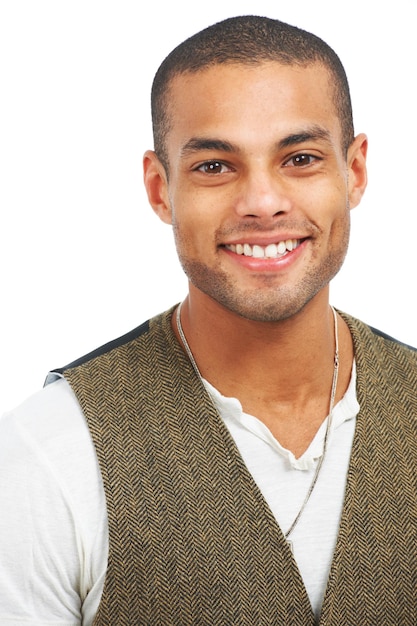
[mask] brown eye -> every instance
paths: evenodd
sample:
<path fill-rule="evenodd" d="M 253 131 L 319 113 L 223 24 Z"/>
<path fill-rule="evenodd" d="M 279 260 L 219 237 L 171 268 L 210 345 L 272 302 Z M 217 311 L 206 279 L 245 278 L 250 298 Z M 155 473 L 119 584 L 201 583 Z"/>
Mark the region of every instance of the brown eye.
<path fill-rule="evenodd" d="M 310 165 L 318 158 L 309 154 L 304 154 L 302 153 L 291 157 L 285 164 L 286 167 L 302 167 Z"/>
<path fill-rule="evenodd" d="M 295 166 L 302 166 L 310 164 L 312 161 L 312 157 L 309 155 L 303 154 L 299 154 L 301 155 L 298 155 L 293 158 L 293 162 Z"/>
<path fill-rule="evenodd" d="M 210 162 L 206 162 L 199 166 L 198 170 L 204 172 L 202 173 L 211 174 L 220 174 L 227 170 L 226 169 L 225 165 L 223 163 L 216 161 L 208 161 Z"/>

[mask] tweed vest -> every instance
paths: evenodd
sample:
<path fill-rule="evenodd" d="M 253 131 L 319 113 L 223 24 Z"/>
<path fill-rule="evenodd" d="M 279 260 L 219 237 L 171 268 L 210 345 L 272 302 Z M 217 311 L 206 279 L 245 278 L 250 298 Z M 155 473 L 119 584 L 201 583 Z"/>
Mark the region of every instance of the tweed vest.
<path fill-rule="evenodd" d="M 247 469 L 234 442 L 172 332 L 170 321 L 172 310 L 145 323 L 136 330 L 62 370 L 78 398 L 91 431 L 103 477 L 109 520 L 109 559 L 103 595 L 94 624 L 98 626 L 150 625 L 155 626 L 313 626 L 315 620 L 300 574 L 279 527 L 261 493 Z M 340 527 L 319 624 L 337 626 L 417 626 L 417 353 L 345 315 L 353 337 L 357 367 L 357 391 L 360 407 L 349 468 Z"/>

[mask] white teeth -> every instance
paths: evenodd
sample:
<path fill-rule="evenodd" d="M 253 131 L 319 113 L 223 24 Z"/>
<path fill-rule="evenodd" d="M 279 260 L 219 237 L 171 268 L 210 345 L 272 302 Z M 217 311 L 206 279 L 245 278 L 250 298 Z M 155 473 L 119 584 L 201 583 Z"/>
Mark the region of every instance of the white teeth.
<path fill-rule="evenodd" d="M 265 257 L 269 258 L 273 258 L 277 256 L 277 245 L 275 244 L 269 244 L 265 249 Z"/>
<path fill-rule="evenodd" d="M 266 246 L 265 247 L 257 244 L 251 245 L 247 243 L 241 244 L 234 244 L 226 245 L 226 248 L 237 254 L 247 256 L 251 256 L 255 258 L 277 258 L 282 256 L 298 247 L 300 240 L 292 239 L 284 241 L 279 241 L 277 244 L 273 243 Z"/>
<path fill-rule="evenodd" d="M 277 250 L 278 254 L 282 254 L 281 255 L 285 253 L 287 249 L 286 242 L 282 241 L 278 243 Z"/>
<path fill-rule="evenodd" d="M 264 248 L 258 245 L 254 245 L 252 249 L 252 253 L 253 257 L 258 258 L 263 258 L 265 257 Z"/>

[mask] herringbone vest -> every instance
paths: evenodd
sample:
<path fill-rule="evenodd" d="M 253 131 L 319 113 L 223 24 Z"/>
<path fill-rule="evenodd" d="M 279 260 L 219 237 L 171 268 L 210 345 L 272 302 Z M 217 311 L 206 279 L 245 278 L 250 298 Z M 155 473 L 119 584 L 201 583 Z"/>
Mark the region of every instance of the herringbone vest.
<path fill-rule="evenodd" d="M 244 463 L 230 435 L 172 333 L 169 311 L 63 370 L 75 392 L 89 424 L 103 476 L 109 519 L 109 556 L 107 576 L 95 626 L 194 626 L 312 626 L 315 620 L 295 561 L 269 508 Z M 353 336 L 357 366 L 357 391 L 360 404 L 339 534 L 319 624 L 337 626 L 417 626 L 417 393 L 417 353 L 379 334 L 357 321 L 345 315 Z"/>

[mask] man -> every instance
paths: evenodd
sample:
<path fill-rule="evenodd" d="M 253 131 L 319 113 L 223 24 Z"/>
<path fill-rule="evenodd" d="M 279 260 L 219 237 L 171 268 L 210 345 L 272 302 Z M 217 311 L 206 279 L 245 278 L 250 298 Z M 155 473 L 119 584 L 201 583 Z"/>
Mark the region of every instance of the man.
<path fill-rule="evenodd" d="M 3 444 L 0 475 L 2 479 L 0 624 L 148 624 L 215 625 L 264 624 L 404 625 L 417 623 L 416 357 L 416 352 L 329 306 L 329 283 L 343 263 L 349 239 L 350 210 L 359 203 L 366 186 L 366 136 L 354 136 L 348 85 L 339 58 L 317 37 L 277 21 L 258 17 L 231 18 L 204 30 L 177 47 L 158 69 L 152 92 L 155 150 L 144 154 L 144 179 L 150 203 L 159 217 L 173 227 L 178 254 L 189 281 L 189 294 L 183 303 L 49 377 L 52 384 L 0 422 Z"/>

